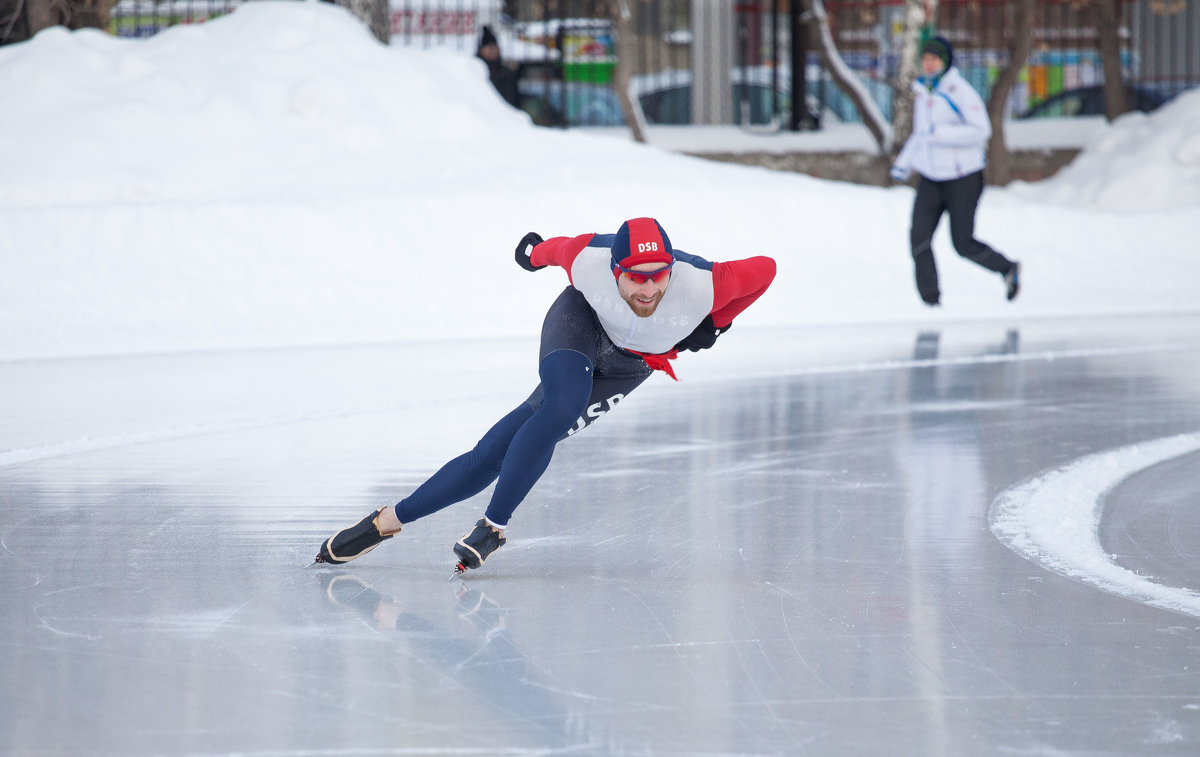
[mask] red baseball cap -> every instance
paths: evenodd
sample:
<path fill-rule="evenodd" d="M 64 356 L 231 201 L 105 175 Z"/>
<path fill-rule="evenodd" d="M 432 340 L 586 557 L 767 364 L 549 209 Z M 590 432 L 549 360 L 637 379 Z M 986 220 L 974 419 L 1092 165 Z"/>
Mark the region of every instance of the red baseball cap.
<path fill-rule="evenodd" d="M 612 262 L 626 268 L 648 263 L 660 263 L 666 266 L 674 262 L 673 248 L 666 233 L 655 219 L 647 217 L 626 220 L 616 233 L 611 249 Z"/>

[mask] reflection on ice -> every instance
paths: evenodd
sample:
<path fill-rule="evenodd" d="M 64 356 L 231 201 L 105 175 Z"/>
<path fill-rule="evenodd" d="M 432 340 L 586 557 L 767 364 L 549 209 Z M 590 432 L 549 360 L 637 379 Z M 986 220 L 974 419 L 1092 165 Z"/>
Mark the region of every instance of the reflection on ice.
<path fill-rule="evenodd" d="M 462 728 L 475 730 L 480 743 L 487 744 L 491 735 L 511 745 L 513 737 L 501 735 L 515 722 L 526 726 L 520 729 L 531 742 L 519 750 L 496 745 L 493 753 L 575 753 L 583 751 L 612 754 L 627 753 L 601 735 L 602 730 L 569 701 L 575 694 L 565 692 L 512 641 L 507 624 L 507 611 L 482 591 L 455 577 L 446 588 L 455 600 L 454 615 L 459 622 L 451 627 L 432 613 L 412 612 L 411 603 L 375 588 L 359 575 L 334 569 L 321 569 L 318 576 L 326 597 L 335 606 L 351 608 L 369 627 L 389 636 L 395 647 L 388 654 L 406 655 L 431 669 L 440 682 L 474 705 L 484 705 L 492 715 L 474 714 Z"/>

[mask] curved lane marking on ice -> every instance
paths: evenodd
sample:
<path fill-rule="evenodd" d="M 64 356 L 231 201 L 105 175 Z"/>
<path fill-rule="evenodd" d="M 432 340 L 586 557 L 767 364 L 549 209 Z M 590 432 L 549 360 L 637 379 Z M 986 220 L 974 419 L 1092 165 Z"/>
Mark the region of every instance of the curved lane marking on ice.
<path fill-rule="evenodd" d="M 1200 450 L 1200 432 L 1161 438 L 1090 455 L 1004 491 L 997 497 L 989 511 L 989 523 L 992 533 L 1012 550 L 1052 571 L 1094 586 L 1108 592 L 1152 606 L 1200 618 L 1200 592 L 1188 588 L 1162 585 L 1120 566 L 1102 549 L 1099 539 L 1099 527 L 1104 501 L 1109 492 L 1122 481 L 1137 472 L 1159 463 Z"/>

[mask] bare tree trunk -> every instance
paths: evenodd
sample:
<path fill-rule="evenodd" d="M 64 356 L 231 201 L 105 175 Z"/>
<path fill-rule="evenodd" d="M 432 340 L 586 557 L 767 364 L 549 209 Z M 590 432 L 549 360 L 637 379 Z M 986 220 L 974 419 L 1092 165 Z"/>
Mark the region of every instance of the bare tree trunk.
<path fill-rule="evenodd" d="M 1122 68 L 1120 56 L 1121 44 L 1119 33 L 1121 18 L 1121 0 L 1096 0 L 1097 22 L 1097 44 L 1104 71 L 1104 89 L 1106 108 L 1106 118 L 1111 121 L 1128 109 L 1125 95 Z"/>
<path fill-rule="evenodd" d="M 844 61 L 836 46 L 822 0 L 802 0 L 805 13 L 815 23 L 819 33 L 821 57 L 834 82 L 853 102 L 875 140 L 882 154 L 890 154 L 893 146 L 893 132 L 874 100 L 853 71 Z M 804 107 L 795 103 L 792 107 Z"/>
<path fill-rule="evenodd" d="M 67 23 L 70 15 L 66 3 L 61 0 L 26 0 L 26 16 L 30 38 L 46 28 Z"/>
<path fill-rule="evenodd" d="M 388 0 L 336 0 L 337 4 L 346 8 L 365 23 L 373 35 L 383 44 L 387 45 L 390 41 L 390 11 Z"/>
<path fill-rule="evenodd" d="M 24 0 L 0 0 L 0 45 L 22 41 L 29 38 Z"/>
<path fill-rule="evenodd" d="M 640 108 L 634 103 L 630 90 L 630 85 L 636 70 L 638 43 L 636 20 L 633 15 L 636 11 L 631 0 L 618 0 L 615 16 L 615 24 L 617 36 L 617 64 L 614 74 L 613 85 L 635 142 L 646 143 L 644 119 Z"/>
<path fill-rule="evenodd" d="M 64 25 L 72 29 L 93 28 L 105 30 L 109 27 L 111 9 L 118 0 L 0 0 L 0 45 L 26 40 L 43 29 L 58 25 Z"/>
<path fill-rule="evenodd" d="M 1008 62 L 1000 72 L 995 82 L 987 105 L 992 134 L 988 147 L 988 179 L 991 184 L 1003 186 L 1008 184 L 1012 179 L 1009 155 L 1004 135 L 1004 113 L 1009 95 L 1027 61 L 1032 45 L 1032 26 L 1035 0 L 1017 0 L 1014 7 L 1011 31 L 1008 35 Z"/>
<path fill-rule="evenodd" d="M 75 0 L 72 4 L 72 16 L 70 20 L 71 29 L 92 28 L 106 30 L 109 24 L 111 9 L 116 4 L 116 0 Z"/>
<path fill-rule="evenodd" d="M 921 0 L 905 0 L 904 30 L 899 60 L 895 94 L 893 98 L 893 118 L 892 122 L 894 137 L 890 158 L 894 159 L 911 133 L 913 118 L 913 110 L 912 85 L 917 76 L 918 46 L 921 31 L 926 21 L 926 3 Z M 933 0 L 930 18 L 936 10 L 936 0 Z"/>

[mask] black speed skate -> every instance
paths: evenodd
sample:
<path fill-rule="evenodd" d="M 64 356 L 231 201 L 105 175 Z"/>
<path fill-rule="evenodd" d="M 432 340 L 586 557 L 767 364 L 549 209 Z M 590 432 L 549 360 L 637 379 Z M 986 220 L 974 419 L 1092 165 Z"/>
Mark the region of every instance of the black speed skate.
<path fill-rule="evenodd" d="M 506 538 L 502 536 L 500 531 L 492 526 L 484 519 L 480 519 L 471 531 L 458 540 L 453 548 L 454 553 L 460 559 L 455 568 L 455 573 L 460 575 L 468 569 L 477 569 L 496 550 L 506 542 Z"/>
<path fill-rule="evenodd" d="M 362 556 L 399 532 L 399 528 L 385 533 L 378 522 L 381 515 L 388 508 L 384 507 L 367 516 L 357 524 L 336 533 L 323 544 L 314 560 L 315 563 L 343 564 Z"/>

